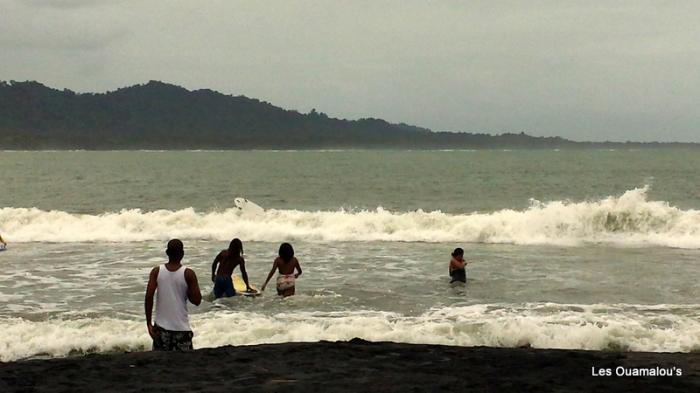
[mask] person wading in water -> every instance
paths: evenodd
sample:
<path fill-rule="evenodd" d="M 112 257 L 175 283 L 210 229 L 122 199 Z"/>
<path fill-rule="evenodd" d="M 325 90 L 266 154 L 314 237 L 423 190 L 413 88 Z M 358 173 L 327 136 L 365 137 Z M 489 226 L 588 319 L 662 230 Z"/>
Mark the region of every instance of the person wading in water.
<path fill-rule="evenodd" d="M 212 264 L 212 280 L 214 283 L 214 292 L 215 298 L 236 296 L 235 290 L 232 277 L 233 272 L 236 267 L 240 266 L 241 275 L 246 286 L 246 292 L 257 292 L 250 287 L 248 277 L 245 266 L 245 260 L 241 255 L 243 251 L 242 243 L 238 238 L 234 238 L 230 243 L 229 248 L 220 252 L 215 258 Z"/>
<path fill-rule="evenodd" d="M 168 242 L 166 252 L 168 259 L 168 263 L 155 267 L 151 270 L 145 296 L 145 313 L 148 332 L 153 340 L 153 350 L 164 351 L 188 351 L 193 349 L 192 342 L 193 333 L 189 324 L 187 305 L 188 300 L 193 304 L 198 306 L 201 302 L 202 298 L 195 272 L 181 264 L 184 254 L 184 245 L 179 239 L 173 239 Z M 154 293 L 156 297 L 155 305 L 156 309 L 155 323 L 152 323 L 152 314 L 154 302 Z"/>

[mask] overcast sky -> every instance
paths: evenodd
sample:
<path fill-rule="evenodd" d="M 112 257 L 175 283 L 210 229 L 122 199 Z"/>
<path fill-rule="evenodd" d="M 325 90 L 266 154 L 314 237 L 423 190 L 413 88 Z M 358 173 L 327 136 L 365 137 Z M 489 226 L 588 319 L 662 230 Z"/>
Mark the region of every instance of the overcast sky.
<path fill-rule="evenodd" d="M 0 80 L 36 80 L 53 87 L 85 92 L 102 92 L 155 79 L 194 89 L 205 88 L 262 99 L 284 108 L 307 112 L 312 108 L 340 118 L 376 117 L 438 130 L 494 133 L 523 131 L 533 135 L 557 135 L 576 140 L 700 141 L 700 1 L 533 1 L 296 1 L 288 0 L 270 1 L 0 0 Z"/>

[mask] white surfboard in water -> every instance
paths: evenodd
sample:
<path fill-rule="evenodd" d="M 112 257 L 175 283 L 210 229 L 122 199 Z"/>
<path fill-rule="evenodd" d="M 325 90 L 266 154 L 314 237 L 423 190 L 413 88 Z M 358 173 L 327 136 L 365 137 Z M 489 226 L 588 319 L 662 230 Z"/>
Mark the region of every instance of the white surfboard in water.
<path fill-rule="evenodd" d="M 244 215 L 260 215 L 264 214 L 264 209 L 258 205 L 244 198 L 239 197 L 234 199 L 234 206 L 241 211 Z"/>

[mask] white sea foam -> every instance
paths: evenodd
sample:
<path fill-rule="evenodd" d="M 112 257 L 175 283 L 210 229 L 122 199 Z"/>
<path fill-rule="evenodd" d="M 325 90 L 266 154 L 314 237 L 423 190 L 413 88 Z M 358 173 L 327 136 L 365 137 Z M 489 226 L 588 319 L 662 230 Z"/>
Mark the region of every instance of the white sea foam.
<path fill-rule="evenodd" d="M 418 316 L 405 316 L 396 313 L 372 311 L 324 312 L 295 312 L 268 316 L 256 313 L 226 311 L 192 316 L 194 343 L 197 348 L 227 345 L 245 345 L 265 343 L 308 342 L 323 340 L 347 340 L 358 337 L 372 341 L 386 341 L 467 346 L 479 345 L 509 347 L 528 345 L 537 348 L 559 348 L 572 349 L 687 352 L 700 350 L 700 308 L 696 305 L 684 306 L 662 305 L 655 306 L 611 305 L 567 305 L 540 303 L 520 305 L 477 305 L 433 310 Z M 149 349 L 150 341 L 141 320 L 121 320 L 109 318 L 66 320 L 56 319 L 38 322 L 15 318 L 0 320 L 0 361 L 10 361 L 35 356 L 62 356 L 78 353 Z"/>
<path fill-rule="evenodd" d="M 448 214 L 437 211 L 392 212 L 381 208 L 370 211 L 311 211 L 264 209 L 239 197 L 234 208 L 213 212 L 198 212 L 191 208 L 176 211 L 162 210 L 147 212 L 136 209 L 125 209 L 119 212 L 94 215 L 76 214 L 60 211 L 46 211 L 33 208 L 0 208 L 0 229 L 9 242 L 49 241 L 54 242 L 143 241 L 173 238 L 227 240 L 233 234 L 249 241 L 277 241 L 284 239 L 315 241 L 382 241 L 459 242 L 570 245 L 590 242 L 629 245 L 649 245 L 700 249 L 700 211 L 678 209 L 665 201 L 647 201 L 647 187 L 627 191 L 620 196 L 582 202 L 556 201 L 542 203 L 533 200 L 529 208 L 519 211 L 507 209 L 489 213 Z"/>

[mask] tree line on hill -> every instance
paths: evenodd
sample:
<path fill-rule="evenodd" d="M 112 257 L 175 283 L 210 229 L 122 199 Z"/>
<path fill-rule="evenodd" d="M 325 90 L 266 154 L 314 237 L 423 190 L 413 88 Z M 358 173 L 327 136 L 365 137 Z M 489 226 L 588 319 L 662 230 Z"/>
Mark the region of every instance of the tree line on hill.
<path fill-rule="evenodd" d="M 314 110 L 307 114 L 286 110 L 252 98 L 226 95 L 207 89 L 191 91 L 175 85 L 154 81 L 105 93 L 78 93 L 50 88 L 38 82 L 0 82 L 0 149 L 80 149 L 101 150 L 124 149 L 307 149 L 330 148 L 396 148 L 400 149 L 579 148 L 687 146 L 680 143 L 651 143 L 575 142 L 558 137 L 535 137 L 520 133 L 493 135 L 480 133 L 438 132 L 405 124 L 392 124 L 380 119 L 370 118 L 351 120 L 333 118 Z"/>

